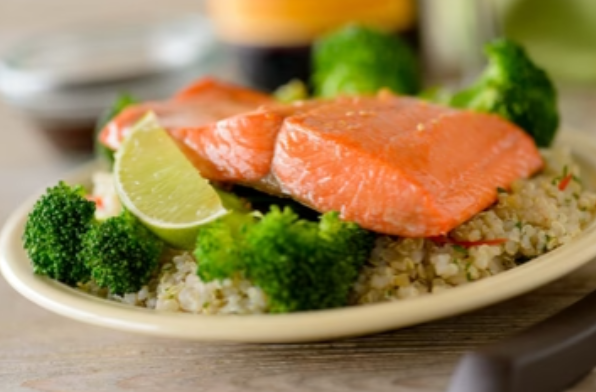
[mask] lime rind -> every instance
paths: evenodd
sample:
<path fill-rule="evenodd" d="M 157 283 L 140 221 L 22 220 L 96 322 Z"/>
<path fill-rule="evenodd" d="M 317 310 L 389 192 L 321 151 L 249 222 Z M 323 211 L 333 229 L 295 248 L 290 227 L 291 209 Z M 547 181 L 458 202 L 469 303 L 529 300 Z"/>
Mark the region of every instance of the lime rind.
<path fill-rule="evenodd" d="M 217 192 L 200 174 L 160 124 L 154 113 L 148 113 L 136 125 L 117 153 L 114 168 L 116 190 L 123 205 L 160 238 L 172 246 L 181 249 L 193 249 L 201 226 L 218 218 L 227 213 Z"/>

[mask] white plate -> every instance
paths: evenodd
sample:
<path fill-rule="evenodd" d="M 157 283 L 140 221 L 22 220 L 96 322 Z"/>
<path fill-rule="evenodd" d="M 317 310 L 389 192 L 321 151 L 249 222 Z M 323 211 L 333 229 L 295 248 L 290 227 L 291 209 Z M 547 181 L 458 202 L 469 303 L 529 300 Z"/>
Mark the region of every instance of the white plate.
<path fill-rule="evenodd" d="M 0 270 L 11 285 L 24 296 L 39 305 L 54 312 L 80 321 L 117 329 L 167 337 L 202 340 L 222 340 L 252 342 L 295 342 L 321 340 L 374 333 L 412 325 L 459 314 L 499 302 L 529 291 L 557 279 L 587 263 L 596 256 L 596 224 L 592 224 L 573 242 L 514 269 L 492 277 L 437 294 L 402 301 L 329 310 L 276 315 L 232 316 L 205 316 L 189 314 L 161 312 L 129 306 L 94 297 L 71 288 L 47 278 L 34 275 L 21 243 L 21 237 L 26 217 L 37 196 L 22 205 L 7 222 L 0 237 Z M 592 189 L 596 189 L 596 143 L 590 136 L 574 132 L 564 132 L 560 138 L 562 143 L 571 147 L 582 167 L 585 180 Z M 65 179 L 70 183 L 88 183 L 90 174 L 96 166 L 89 165 Z"/>

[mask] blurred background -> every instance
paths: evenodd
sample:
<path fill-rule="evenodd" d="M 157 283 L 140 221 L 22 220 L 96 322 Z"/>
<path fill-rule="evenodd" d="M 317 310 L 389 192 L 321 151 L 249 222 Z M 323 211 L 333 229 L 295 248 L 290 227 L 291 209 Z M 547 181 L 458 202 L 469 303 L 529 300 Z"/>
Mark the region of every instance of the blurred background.
<path fill-rule="evenodd" d="M 136 0 L 89 2 L 66 0 L 0 0 L 0 55 L 4 59 L 0 68 L 0 88 L 8 105 L 21 109 L 38 127 L 51 130 L 50 135 L 67 147 L 89 149 L 90 140 L 77 138 L 106 105 L 121 91 L 131 92 L 143 99 L 162 99 L 200 75 L 212 74 L 263 89 L 271 90 L 293 78 L 308 79 L 310 44 L 321 35 L 350 22 L 366 23 L 399 34 L 418 52 L 427 84 L 456 83 L 475 76 L 484 64 L 482 45 L 498 35 L 506 35 L 524 44 L 536 62 L 545 68 L 562 88 L 584 89 L 596 82 L 596 8 L 590 0 L 395 0 L 181 0 L 144 2 Z"/>
<path fill-rule="evenodd" d="M 59 134 L 63 129 L 58 128 L 52 137 L 42 130 L 44 124 L 37 123 L 26 110 L 21 109 L 4 95 L 0 93 L 0 185 L 0 224 L 4 223 L 9 214 L 27 197 L 54 183 L 61 176 L 92 157 L 89 141 L 78 142 L 68 141 L 72 136 Z M 163 19 L 202 11 L 202 2 L 195 0 L 153 0 L 149 3 L 145 0 L 112 0 L 92 1 L 70 0 L 0 0 L 0 58 L 4 58 L 18 48 L 25 42 L 48 36 L 57 31 L 68 31 L 74 28 L 101 26 Z M 85 129 L 82 137 L 91 138 L 91 129 Z M 85 148 L 72 148 L 64 147 L 74 144 Z M 61 140 L 60 144 L 56 143 L 57 138 Z"/>
<path fill-rule="evenodd" d="M 14 185 L 0 187 L 4 200 L 15 200 L 39 187 L 40 183 L 92 157 L 93 131 L 97 117 L 121 91 L 129 92 L 148 100 L 163 99 L 192 80 L 207 74 L 269 90 L 293 78 L 307 78 L 311 43 L 319 36 L 350 21 L 367 23 L 398 34 L 413 47 L 421 61 L 426 85 L 457 85 L 476 76 L 484 63 L 482 44 L 497 36 L 506 35 L 524 44 L 533 59 L 552 75 L 560 91 L 564 125 L 596 133 L 596 125 L 591 116 L 596 104 L 596 9 L 593 0 L 213 0 L 113 0 L 92 1 L 70 0 L 0 0 L 0 182 Z M 0 223 L 11 208 L 5 207 L 0 213 Z"/>
<path fill-rule="evenodd" d="M 596 8 L 594 2 L 589 0 L 571 0 L 567 1 L 547 0 L 455 0 L 442 1 L 426 0 L 422 2 L 426 15 L 425 22 L 427 51 L 435 61 L 429 64 L 432 71 L 441 74 L 457 71 L 462 63 L 471 66 L 476 66 L 481 59 L 478 49 L 484 41 L 498 35 L 505 35 L 523 44 L 529 52 L 534 61 L 542 66 L 560 83 L 572 83 L 579 84 L 596 82 Z"/>

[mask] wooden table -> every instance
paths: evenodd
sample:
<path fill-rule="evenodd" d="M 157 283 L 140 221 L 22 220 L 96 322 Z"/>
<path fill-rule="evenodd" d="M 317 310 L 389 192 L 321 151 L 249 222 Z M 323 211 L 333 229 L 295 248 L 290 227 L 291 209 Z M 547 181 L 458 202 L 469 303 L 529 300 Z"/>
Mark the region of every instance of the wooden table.
<path fill-rule="evenodd" d="M 141 390 L 145 392 L 218 391 L 345 391 L 438 392 L 444 390 L 457 360 L 464 351 L 504 338 L 566 307 L 596 287 L 596 263 L 528 295 L 470 314 L 385 334 L 325 343 L 285 345 L 206 343 L 156 339 L 89 326 L 54 315 L 25 300 L 0 279 L 0 391 L 79 392 L 112 392 Z M 0 224 L 23 198 L 42 186 L 54 183 L 61 173 L 89 158 L 85 155 L 63 154 L 42 138 L 22 116 L 0 102 Z M 148 2 L 141 0 L 86 2 L 75 0 L 46 0 L 39 2 L 20 0 L 0 0 L 0 50 L 24 34 L 74 20 L 79 21 L 137 17 L 149 7 Z M 582 94 L 565 101 L 566 123 L 596 133 L 596 126 L 587 120 L 595 100 L 585 101 Z M 196 10 L 198 2 L 177 0 L 151 0 L 151 12 Z M 575 392 L 596 391 L 596 375 L 592 374 L 571 390 Z"/>

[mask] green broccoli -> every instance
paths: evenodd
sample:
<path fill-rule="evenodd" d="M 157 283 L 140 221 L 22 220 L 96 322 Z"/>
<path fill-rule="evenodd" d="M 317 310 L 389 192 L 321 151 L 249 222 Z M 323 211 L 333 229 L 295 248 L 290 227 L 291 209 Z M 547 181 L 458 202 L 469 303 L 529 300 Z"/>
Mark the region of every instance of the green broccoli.
<path fill-rule="evenodd" d="M 126 211 L 116 217 L 113 217 L 93 225 L 84 237 L 82 250 L 80 256 L 89 270 L 94 281 L 101 287 L 108 287 L 111 293 L 120 294 L 138 291 L 142 286 L 148 282 L 157 265 L 164 246 L 162 242 L 146 228 L 130 213 Z"/>
<path fill-rule="evenodd" d="M 83 236 L 90 228 L 94 218 L 95 204 L 84 198 L 85 190 L 80 186 L 71 187 L 61 181 L 57 186 L 50 188 L 36 203 L 28 217 L 23 236 L 23 245 L 29 256 L 35 273 L 48 276 L 54 279 L 69 285 L 87 281 L 90 276 L 90 271 L 80 260 L 78 256 L 81 249 Z"/>
<path fill-rule="evenodd" d="M 353 94 L 374 93 L 383 88 L 387 88 L 397 93 L 408 94 L 416 94 L 421 86 L 421 76 L 417 60 L 411 48 L 396 35 L 381 32 L 368 27 L 360 26 L 349 26 L 316 41 L 313 50 L 313 75 L 311 80 L 316 96 L 331 97 L 343 94 Z"/>
<path fill-rule="evenodd" d="M 205 226 L 200 230 L 194 254 L 200 262 L 200 266 L 199 275 L 203 280 L 208 281 L 225 279 L 232 276 L 237 272 L 242 271 L 244 267 L 244 257 L 245 245 L 243 244 L 245 235 L 248 228 L 256 224 L 256 219 L 253 214 L 233 211 L 221 218 Z"/>
<path fill-rule="evenodd" d="M 489 60 L 489 64 L 476 82 L 470 87 L 455 94 L 449 101 L 450 105 L 459 108 L 465 108 L 482 112 L 494 113 L 518 125 L 533 137 L 537 145 L 541 147 L 547 147 L 552 143 L 559 125 L 559 116 L 557 108 L 557 94 L 554 86 L 547 74 L 533 63 L 522 47 L 508 39 L 499 39 L 486 46 L 485 51 Z"/>
<path fill-rule="evenodd" d="M 372 234 L 359 228 L 356 224 L 341 221 L 335 212 L 324 214 L 319 223 L 302 220 L 289 208 L 282 210 L 273 206 L 270 211 L 260 219 L 256 215 L 232 213 L 202 228 L 199 235 L 195 255 L 199 264 L 198 273 L 202 280 L 208 281 L 236 276 L 243 276 L 262 289 L 267 296 L 271 312 L 278 313 L 338 307 L 346 304 L 349 292 L 372 247 Z"/>
<path fill-rule="evenodd" d="M 138 99 L 128 94 L 122 94 L 116 98 L 116 99 L 100 116 L 95 126 L 94 145 L 95 155 L 100 158 L 104 158 L 110 163 L 114 163 L 114 152 L 104 145 L 98 140 L 99 134 L 106 125 L 121 112 L 128 107 L 138 103 Z"/>
<path fill-rule="evenodd" d="M 61 181 L 57 186 L 50 188 L 37 202 L 28 217 L 23 236 L 23 245 L 29 256 L 35 273 L 49 277 L 72 286 L 94 279 L 99 286 L 108 288 L 114 293 L 120 294 L 137 290 L 146 283 L 156 267 L 158 259 L 164 244 L 152 234 L 131 214 L 125 211 L 120 216 L 101 221 L 95 218 L 96 204 L 85 198 L 85 189 L 81 186 L 70 186 Z"/>

